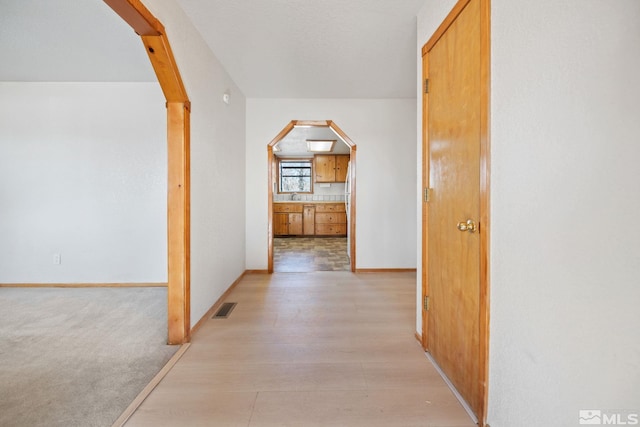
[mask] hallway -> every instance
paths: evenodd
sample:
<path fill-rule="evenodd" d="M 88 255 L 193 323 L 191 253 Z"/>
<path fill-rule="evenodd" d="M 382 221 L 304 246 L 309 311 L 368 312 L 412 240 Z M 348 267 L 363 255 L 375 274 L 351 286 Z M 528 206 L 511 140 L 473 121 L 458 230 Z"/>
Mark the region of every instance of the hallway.
<path fill-rule="evenodd" d="M 326 426 L 470 427 L 474 424 L 427 359 L 415 338 L 415 273 L 377 273 L 317 272 L 302 274 L 278 273 L 271 275 L 247 274 L 225 301 L 238 303 L 227 319 L 210 319 L 194 334 L 190 348 L 129 420 L 126 426 L 244 426 Z"/>

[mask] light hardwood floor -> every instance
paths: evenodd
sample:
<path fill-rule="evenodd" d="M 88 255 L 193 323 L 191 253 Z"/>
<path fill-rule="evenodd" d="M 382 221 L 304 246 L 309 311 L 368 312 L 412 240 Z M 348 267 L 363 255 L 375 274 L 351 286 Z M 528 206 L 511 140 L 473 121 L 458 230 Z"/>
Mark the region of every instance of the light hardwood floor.
<path fill-rule="evenodd" d="M 470 427 L 474 424 L 427 359 L 415 337 L 415 273 L 378 273 L 317 272 L 309 273 L 247 274 L 225 301 L 238 303 L 228 319 L 210 319 L 193 335 L 191 347 L 130 419 L 126 426 L 219 426 L 223 427 L 294 426 L 386 426 L 445 426 Z"/>

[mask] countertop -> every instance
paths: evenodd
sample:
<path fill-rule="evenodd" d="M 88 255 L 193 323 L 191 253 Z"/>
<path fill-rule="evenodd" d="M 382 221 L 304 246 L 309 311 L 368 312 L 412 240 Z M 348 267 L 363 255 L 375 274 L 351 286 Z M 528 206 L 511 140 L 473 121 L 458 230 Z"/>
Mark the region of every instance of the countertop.
<path fill-rule="evenodd" d="M 342 200 L 338 201 L 331 201 L 323 200 L 325 201 L 320 200 L 312 201 L 307 200 L 307 201 L 296 200 L 294 201 L 273 201 L 274 204 L 310 204 L 308 205 L 317 204 L 343 204 L 346 202 Z"/>

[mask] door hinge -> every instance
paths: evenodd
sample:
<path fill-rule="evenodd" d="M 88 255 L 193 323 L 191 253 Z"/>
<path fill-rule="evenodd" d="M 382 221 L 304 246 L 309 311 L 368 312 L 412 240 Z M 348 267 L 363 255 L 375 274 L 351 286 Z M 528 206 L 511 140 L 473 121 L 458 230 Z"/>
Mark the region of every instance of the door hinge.
<path fill-rule="evenodd" d="M 424 202 L 429 202 L 430 200 L 430 188 L 425 188 L 424 191 L 424 198 L 423 196 Z"/>
<path fill-rule="evenodd" d="M 424 296 L 424 300 L 423 305 L 425 311 L 429 311 L 429 296 Z"/>
<path fill-rule="evenodd" d="M 425 79 L 424 88 L 424 93 L 427 94 L 429 93 L 429 79 Z"/>

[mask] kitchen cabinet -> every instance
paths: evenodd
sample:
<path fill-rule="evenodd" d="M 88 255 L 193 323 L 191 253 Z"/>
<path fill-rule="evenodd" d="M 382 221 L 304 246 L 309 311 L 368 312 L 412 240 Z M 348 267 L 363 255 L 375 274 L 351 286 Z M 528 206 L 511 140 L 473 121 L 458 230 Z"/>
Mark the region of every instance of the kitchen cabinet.
<path fill-rule="evenodd" d="M 288 235 L 301 235 L 303 231 L 303 227 L 302 214 L 298 213 L 289 213 L 289 224 Z"/>
<path fill-rule="evenodd" d="M 346 207 L 344 203 L 323 203 L 325 204 L 320 204 L 316 205 L 316 212 L 324 213 L 329 212 L 346 212 Z"/>
<path fill-rule="evenodd" d="M 331 235 L 346 236 L 347 232 L 347 221 L 345 209 L 345 205 L 341 203 L 339 204 L 324 204 L 316 206 L 315 223 L 315 235 Z"/>
<path fill-rule="evenodd" d="M 273 230 L 275 236 L 298 235 L 302 235 L 303 229 L 303 222 L 302 213 L 274 213 L 273 219 L 274 227 L 274 232 Z"/>
<path fill-rule="evenodd" d="M 346 231 L 347 223 L 344 203 L 273 203 L 273 232 L 274 236 L 294 236 L 298 235 L 313 236 L 346 236 Z"/>
<path fill-rule="evenodd" d="M 336 155 L 336 159 L 335 180 L 337 182 L 344 182 L 346 181 L 348 165 L 349 164 L 350 156 L 348 155 Z"/>
<path fill-rule="evenodd" d="M 273 213 L 303 213 L 303 205 L 299 203 L 273 203 Z"/>
<path fill-rule="evenodd" d="M 314 155 L 314 181 L 320 183 L 346 182 L 347 167 L 350 157 L 349 155 Z"/>
<path fill-rule="evenodd" d="M 273 213 L 273 232 L 275 236 L 288 235 L 289 214 L 287 213 Z"/>
<path fill-rule="evenodd" d="M 303 235 L 315 235 L 315 215 L 316 207 L 313 205 L 305 205 L 303 211 Z"/>
<path fill-rule="evenodd" d="M 296 235 L 303 235 L 303 206 L 298 204 L 274 204 L 273 223 L 273 232 L 275 236 Z"/>

